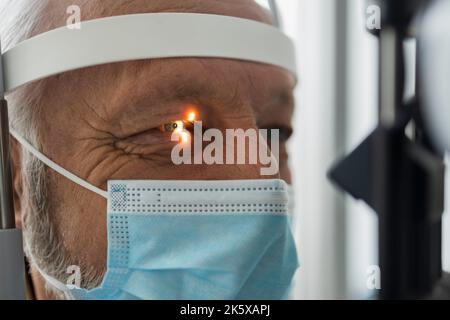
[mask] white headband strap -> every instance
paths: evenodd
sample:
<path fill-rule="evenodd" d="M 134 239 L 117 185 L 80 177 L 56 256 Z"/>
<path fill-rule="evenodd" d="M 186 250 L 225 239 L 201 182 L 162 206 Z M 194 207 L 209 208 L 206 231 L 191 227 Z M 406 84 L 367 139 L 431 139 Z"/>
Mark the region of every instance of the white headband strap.
<path fill-rule="evenodd" d="M 116 62 L 146 59 L 184 57 L 203 57 L 236 59 L 263 63 L 282 67 L 296 74 L 296 61 L 294 45 L 290 38 L 275 27 L 251 20 L 218 15 L 186 13 L 147 13 L 104 18 L 83 22 L 80 30 L 63 27 L 39 35 L 23 42 L 3 54 L 4 82 L 6 93 L 24 84 L 53 75 L 86 67 Z"/>
<path fill-rule="evenodd" d="M 11 128 L 10 133 L 22 146 L 25 149 L 50 168 L 70 180 L 76 184 L 89 190 L 107 199 L 108 199 L 108 192 L 105 191 L 89 183 L 77 176 L 63 168 L 47 157 L 43 154 L 26 140 L 17 132 Z"/>

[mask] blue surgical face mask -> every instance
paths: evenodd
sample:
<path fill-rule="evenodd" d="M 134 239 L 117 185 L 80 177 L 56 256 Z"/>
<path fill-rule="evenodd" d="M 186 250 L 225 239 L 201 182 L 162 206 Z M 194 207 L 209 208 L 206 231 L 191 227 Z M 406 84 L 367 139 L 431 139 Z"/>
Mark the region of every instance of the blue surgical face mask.
<path fill-rule="evenodd" d="M 16 137 L 25 147 L 48 165 L 73 181 L 107 198 L 108 253 L 106 274 L 100 287 L 89 291 L 72 286 L 67 286 L 41 271 L 48 282 L 61 291 L 70 299 L 181 299 L 186 300 L 209 299 L 287 299 L 293 276 L 299 264 L 289 222 L 288 201 L 288 186 L 280 180 L 186 181 L 109 181 L 108 192 L 101 191 L 67 172 L 47 158 L 14 133 Z"/>

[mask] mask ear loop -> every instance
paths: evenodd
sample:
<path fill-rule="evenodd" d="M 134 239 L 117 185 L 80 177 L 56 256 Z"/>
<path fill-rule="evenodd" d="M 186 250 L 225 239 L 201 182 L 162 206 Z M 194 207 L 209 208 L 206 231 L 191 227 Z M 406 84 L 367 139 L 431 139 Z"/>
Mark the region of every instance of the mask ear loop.
<path fill-rule="evenodd" d="M 89 183 L 58 165 L 39 151 L 19 134 L 18 132 L 13 129 L 10 129 L 10 133 L 26 150 L 32 154 L 41 161 L 47 166 L 78 185 L 95 193 L 108 200 L 108 192 L 105 191 Z"/>

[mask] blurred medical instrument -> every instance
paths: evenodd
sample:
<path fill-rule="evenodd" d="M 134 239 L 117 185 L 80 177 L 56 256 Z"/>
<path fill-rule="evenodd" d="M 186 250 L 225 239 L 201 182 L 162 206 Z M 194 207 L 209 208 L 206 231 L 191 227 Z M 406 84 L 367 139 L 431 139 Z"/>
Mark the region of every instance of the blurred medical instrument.
<path fill-rule="evenodd" d="M 429 74 L 428 64 L 433 63 L 436 71 L 442 67 L 448 80 L 449 64 L 436 65 L 426 54 L 428 50 L 435 50 L 448 59 L 448 51 L 440 52 L 443 48 L 435 40 L 432 48 L 428 37 L 437 38 L 421 30 L 426 29 L 432 14 L 436 15 L 436 5 L 443 9 L 439 2 L 426 0 L 370 0 L 367 5 L 376 5 L 381 9 L 382 25 L 380 30 L 371 31 L 379 38 L 379 124 L 376 130 L 354 151 L 332 169 L 329 174 L 330 178 L 355 198 L 363 200 L 377 212 L 379 223 L 379 260 L 381 272 L 381 282 L 380 299 L 411 299 L 450 298 L 450 277 L 442 271 L 442 217 L 444 209 L 444 175 L 445 171 L 443 150 L 437 147 L 444 138 L 448 142 L 448 120 L 445 129 L 437 134 L 433 128 L 438 122 L 425 119 L 439 119 L 450 112 L 449 82 L 440 83 L 446 77 L 439 77 L 439 73 Z M 427 67 L 416 68 L 416 89 L 414 99 L 405 101 L 405 56 L 404 41 L 412 38 L 417 40 L 417 64 Z M 446 20 L 450 20 L 450 10 L 447 2 L 446 10 L 437 10 Z M 450 34 L 435 30 L 446 43 L 450 42 Z M 446 87 L 445 96 L 436 88 Z"/>

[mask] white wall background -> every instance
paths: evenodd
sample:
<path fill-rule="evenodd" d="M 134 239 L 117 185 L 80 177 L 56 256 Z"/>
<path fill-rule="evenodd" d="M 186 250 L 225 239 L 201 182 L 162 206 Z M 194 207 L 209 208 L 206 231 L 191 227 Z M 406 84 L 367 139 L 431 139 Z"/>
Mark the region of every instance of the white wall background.
<path fill-rule="evenodd" d="M 365 0 L 277 0 L 283 15 L 285 31 L 297 42 L 300 80 L 297 92 L 297 110 L 295 120 L 295 133 L 291 146 L 291 161 L 295 176 L 297 212 L 296 234 L 302 266 L 297 276 L 294 299 L 323 299 L 368 298 L 374 294 L 366 289 L 367 267 L 377 264 L 377 217 L 365 204 L 354 201 L 335 190 L 326 178 L 326 172 L 334 161 L 353 149 L 373 130 L 377 122 L 377 39 L 365 31 Z M 347 65 L 341 66 L 336 58 L 339 44 L 336 40 L 337 26 L 344 29 L 347 35 Z M 444 268 L 450 272 L 450 232 L 444 232 Z M 345 82 L 347 104 L 339 106 L 337 102 L 336 88 L 343 85 L 339 82 Z M 345 1 L 348 7 L 346 21 L 336 22 L 335 10 Z M 336 134 L 344 135 L 342 146 L 336 146 Z M 450 230 L 450 213 L 444 220 L 444 230 Z M 340 69 L 347 73 L 348 79 L 338 77 L 335 72 Z M 410 82 L 408 92 L 411 93 L 414 83 Z M 414 65 L 414 60 L 410 59 L 410 65 Z M 450 200 L 449 189 L 447 199 Z"/>
<path fill-rule="evenodd" d="M 339 226 L 344 225 L 345 221 L 339 214 L 338 208 L 344 203 L 341 194 L 336 192 L 326 177 L 326 172 L 336 158 L 335 139 L 336 128 L 335 124 L 336 114 L 334 90 L 335 81 L 333 77 L 335 40 L 332 30 L 334 26 L 334 11 L 336 2 L 327 0 L 279 0 L 282 9 L 286 30 L 298 43 L 298 53 L 300 81 L 297 96 L 297 111 L 295 121 L 296 132 L 291 147 L 297 197 L 297 210 L 298 220 L 297 235 L 302 266 L 297 278 L 295 298 L 302 299 L 329 299 L 345 297 L 345 252 L 343 247 L 345 243 L 345 233 L 339 231 Z"/>
<path fill-rule="evenodd" d="M 347 31 L 349 39 L 348 89 L 347 136 L 347 146 L 349 150 L 353 149 L 377 126 L 378 106 L 378 95 L 377 91 L 378 85 L 378 70 L 377 39 L 365 30 L 365 12 L 364 1 L 358 0 L 343 0 L 349 2 L 349 18 L 347 26 Z M 371 296 L 373 292 L 368 291 L 366 284 L 367 278 L 367 270 L 369 266 L 378 264 L 377 251 L 377 218 L 375 213 L 363 203 L 347 199 L 347 236 L 346 255 L 348 262 L 347 272 L 348 276 L 347 298 L 365 298 Z"/>

